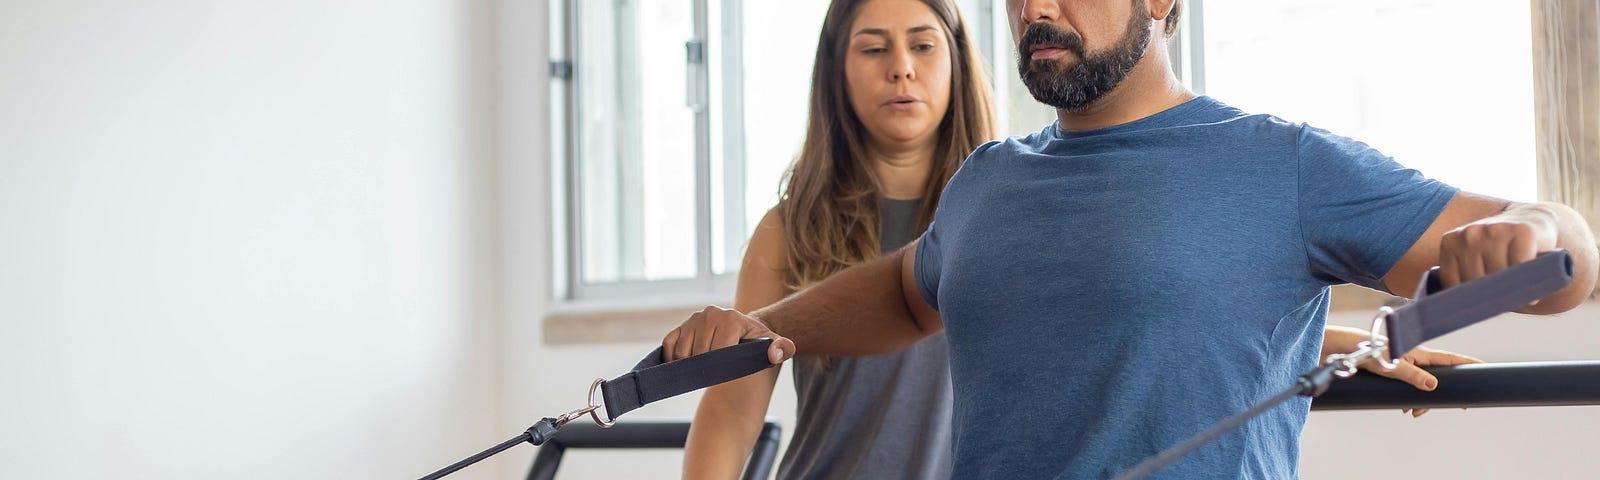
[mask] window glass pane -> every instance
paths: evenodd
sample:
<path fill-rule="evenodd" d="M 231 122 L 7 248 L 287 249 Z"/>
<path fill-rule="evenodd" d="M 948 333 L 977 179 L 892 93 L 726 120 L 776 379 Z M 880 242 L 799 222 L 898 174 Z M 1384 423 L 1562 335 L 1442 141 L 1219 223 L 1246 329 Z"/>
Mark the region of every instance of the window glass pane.
<path fill-rule="evenodd" d="M 743 98 L 740 92 L 743 76 L 741 64 L 744 38 L 741 25 L 744 2 L 737 0 L 708 0 L 708 25 L 721 25 L 708 35 L 708 64 L 710 143 L 710 207 L 709 216 L 711 231 L 711 273 L 721 275 L 738 270 L 747 236 L 746 222 L 743 128 Z M 758 3 L 751 8 L 762 8 Z"/>
<path fill-rule="evenodd" d="M 584 283 L 691 278 L 697 273 L 695 190 L 695 113 L 687 106 L 685 44 L 693 35 L 692 6 L 688 0 L 619 0 L 599 2 L 578 2 L 579 35 L 576 68 L 579 95 L 580 221 L 581 225 L 582 279 Z"/>
<path fill-rule="evenodd" d="M 816 0 L 779 2 L 745 2 L 742 6 L 743 31 L 742 82 L 745 109 L 742 125 L 732 126 L 743 130 L 745 151 L 745 194 L 746 238 L 766 212 L 776 205 L 782 175 L 799 153 L 806 129 L 811 72 L 815 56 L 816 43 L 829 2 Z"/>
<path fill-rule="evenodd" d="M 1528 3 L 1493 0 L 1233 0 L 1206 3 L 1204 18 L 1206 93 L 1249 112 L 1270 113 L 1292 121 L 1301 121 L 1366 142 L 1408 166 L 1463 189 L 1515 200 L 1536 200 L 1533 134 L 1530 21 Z"/>

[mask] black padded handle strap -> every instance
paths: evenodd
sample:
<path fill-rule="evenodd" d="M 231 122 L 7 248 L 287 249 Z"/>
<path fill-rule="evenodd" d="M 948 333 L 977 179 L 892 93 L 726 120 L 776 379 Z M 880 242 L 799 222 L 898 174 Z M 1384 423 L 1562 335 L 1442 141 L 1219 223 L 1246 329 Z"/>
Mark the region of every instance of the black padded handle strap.
<path fill-rule="evenodd" d="M 772 340 L 768 338 L 742 340 L 740 344 L 669 362 L 664 362 L 664 352 L 658 347 L 635 366 L 632 371 L 602 383 L 601 387 L 607 420 L 612 421 L 624 414 L 650 403 L 743 377 L 774 366 L 768 359 L 767 352 Z"/>
<path fill-rule="evenodd" d="M 1391 313 L 1385 321 L 1390 357 L 1396 359 L 1425 342 L 1506 312 L 1513 311 L 1560 290 L 1573 280 L 1574 267 L 1572 257 L 1565 249 L 1540 253 L 1535 259 L 1448 289 L 1442 289 L 1436 267 L 1426 274 L 1419 285 L 1413 301 Z"/>

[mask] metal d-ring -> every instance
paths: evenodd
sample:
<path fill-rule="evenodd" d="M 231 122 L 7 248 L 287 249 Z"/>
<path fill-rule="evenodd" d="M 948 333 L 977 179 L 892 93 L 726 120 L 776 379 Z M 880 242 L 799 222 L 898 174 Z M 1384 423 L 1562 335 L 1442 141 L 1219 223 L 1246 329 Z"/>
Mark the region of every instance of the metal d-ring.
<path fill-rule="evenodd" d="M 1394 309 L 1388 306 L 1382 306 L 1372 321 L 1370 328 L 1370 339 L 1371 347 L 1377 351 L 1376 359 L 1385 369 L 1392 370 L 1398 367 L 1399 361 L 1392 359 L 1390 354 L 1382 353 L 1388 351 L 1387 338 L 1381 334 L 1386 330 L 1387 320 L 1395 313 Z"/>
<path fill-rule="evenodd" d="M 605 382 L 604 378 L 597 378 L 591 385 L 589 390 L 588 407 L 588 412 L 594 422 L 602 428 L 611 428 L 615 422 L 615 418 L 610 421 L 602 421 L 597 412 L 604 407 L 604 403 L 603 398 L 596 395 L 600 386 Z"/>

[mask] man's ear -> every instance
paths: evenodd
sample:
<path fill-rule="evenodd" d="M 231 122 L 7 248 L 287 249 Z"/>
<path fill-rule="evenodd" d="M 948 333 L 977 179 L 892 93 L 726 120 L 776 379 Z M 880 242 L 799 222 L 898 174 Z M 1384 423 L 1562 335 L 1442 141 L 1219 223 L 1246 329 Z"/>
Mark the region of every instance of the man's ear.
<path fill-rule="evenodd" d="M 1147 0 L 1147 4 L 1152 20 L 1163 22 L 1172 14 L 1176 6 L 1178 0 Z"/>

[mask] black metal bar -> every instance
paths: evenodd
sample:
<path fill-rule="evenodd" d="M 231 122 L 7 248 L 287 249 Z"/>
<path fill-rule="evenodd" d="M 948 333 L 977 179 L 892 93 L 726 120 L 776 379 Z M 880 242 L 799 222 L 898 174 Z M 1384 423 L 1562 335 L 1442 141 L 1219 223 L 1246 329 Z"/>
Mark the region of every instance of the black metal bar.
<path fill-rule="evenodd" d="M 549 442 L 539 447 L 526 480 L 553 480 L 556 472 L 559 467 L 565 452 L 565 447 L 556 442 Z"/>
<path fill-rule="evenodd" d="M 775 461 L 781 434 L 781 427 L 775 422 L 770 421 L 765 423 L 754 446 L 741 480 L 765 480 L 769 478 Z"/>
<path fill-rule="evenodd" d="M 559 434 L 541 445 L 526 480 L 552 480 L 567 448 L 624 449 L 653 448 L 671 449 L 684 447 L 691 423 L 684 421 L 668 422 L 635 422 L 619 423 L 608 429 L 589 423 L 572 423 L 563 428 Z M 765 479 L 771 471 L 782 429 L 776 422 L 769 421 L 764 424 L 744 473 L 743 479 Z"/>
<path fill-rule="evenodd" d="M 1314 399 L 1312 410 L 1348 410 L 1416 408 L 1467 408 L 1600 405 L 1600 361 L 1496 363 L 1426 368 L 1439 379 L 1438 389 L 1425 393 L 1406 383 L 1363 372 L 1351 378 L 1334 382 L 1328 392 Z"/>

